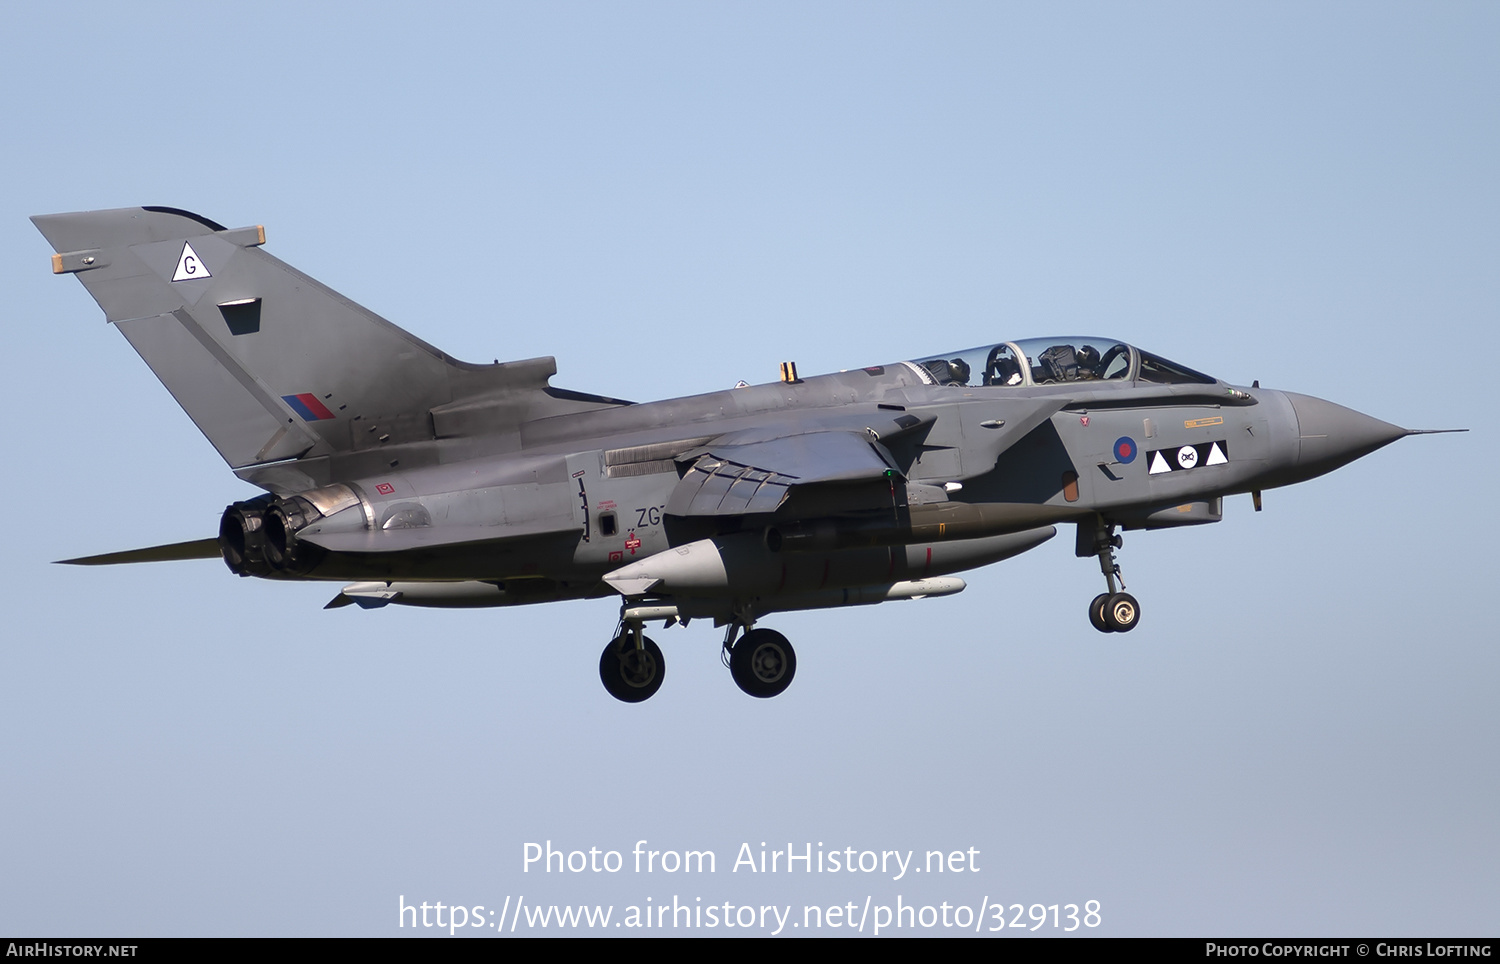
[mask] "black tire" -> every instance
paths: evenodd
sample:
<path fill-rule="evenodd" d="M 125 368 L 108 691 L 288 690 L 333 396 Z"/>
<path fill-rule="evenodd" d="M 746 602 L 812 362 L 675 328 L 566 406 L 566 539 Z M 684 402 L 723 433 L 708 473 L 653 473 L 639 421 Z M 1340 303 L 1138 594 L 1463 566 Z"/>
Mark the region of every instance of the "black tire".
<path fill-rule="evenodd" d="M 665 662 L 661 650 L 649 637 L 642 637 L 643 648 L 638 649 L 631 643 L 628 635 L 623 635 L 608 643 L 600 658 L 600 677 L 605 689 L 616 699 L 629 703 L 638 703 L 650 698 L 660 689 L 665 675 Z"/>
<path fill-rule="evenodd" d="M 1105 610 L 1110 597 L 1110 593 L 1102 593 L 1094 598 L 1089 606 L 1089 619 L 1094 628 L 1100 632 L 1107 633 L 1116 631 L 1109 624 L 1105 616 Z"/>
<path fill-rule="evenodd" d="M 1129 632 L 1139 624 L 1140 608 L 1136 599 L 1128 593 L 1120 592 L 1109 597 L 1104 612 L 1104 618 L 1115 632 Z"/>
<path fill-rule="evenodd" d="M 771 698 L 785 691 L 794 678 L 796 667 L 795 652 L 786 637 L 770 629 L 756 629 L 749 632 L 732 647 L 730 658 L 730 669 L 735 682 L 748 695 L 759 698 Z"/>

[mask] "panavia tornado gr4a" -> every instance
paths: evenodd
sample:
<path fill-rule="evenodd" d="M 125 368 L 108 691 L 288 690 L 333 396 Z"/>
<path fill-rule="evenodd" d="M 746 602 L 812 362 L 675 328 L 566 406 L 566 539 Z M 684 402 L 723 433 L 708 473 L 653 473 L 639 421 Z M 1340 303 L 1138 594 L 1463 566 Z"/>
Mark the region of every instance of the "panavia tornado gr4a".
<path fill-rule="evenodd" d="M 1117 531 L 1217 523 L 1225 495 L 1282 486 L 1319 476 L 1412 432 L 1312 396 L 1229 384 L 1110 337 L 1032 338 L 805 378 L 784 364 L 781 381 L 665 401 L 635 403 L 551 387 L 553 357 L 484 365 L 461 363 L 266 253 L 261 227 L 231 229 L 183 210 L 146 207 L 34 217 L 53 250 L 53 271 L 75 274 L 238 476 L 267 493 L 226 507 L 217 538 L 68 561 L 84 564 L 220 557 L 239 576 L 349 582 L 329 605 L 483 607 L 619 596 L 621 621 L 599 664 L 604 687 L 622 701 L 641 702 L 661 687 L 666 662 L 642 626 L 707 618 L 726 628 L 722 655 L 738 685 L 753 697 L 777 696 L 795 676 L 796 654 L 784 635 L 757 624 L 771 613 L 947 595 L 965 588 L 953 574 L 1018 555 L 1052 538 L 1061 523 L 1076 527 L 1076 555 L 1097 558 L 1106 588 L 1086 608 L 1101 633 L 1135 629 L 1141 608 L 1119 580 Z"/>

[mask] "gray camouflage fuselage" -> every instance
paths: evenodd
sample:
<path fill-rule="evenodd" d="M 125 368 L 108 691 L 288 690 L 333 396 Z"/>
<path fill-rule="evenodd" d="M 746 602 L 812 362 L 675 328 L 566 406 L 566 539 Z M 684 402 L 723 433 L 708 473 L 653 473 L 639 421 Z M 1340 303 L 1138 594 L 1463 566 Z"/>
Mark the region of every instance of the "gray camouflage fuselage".
<path fill-rule="evenodd" d="M 354 580 L 335 603 L 497 606 L 619 594 L 626 629 L 648 618 L 709 618 L 747 630 L 764 613 L 949 593 L 963 587 L 948 575 L 1015 555 L 1050 539 L 1059 523 L 1077 523 L 1077 554 L 1099 556 L 1109 589 L 1090 609 L 1098 629 L 1133 629 L 1137 603 L 1115 589 L 1114 531 L 1219 522 L 1223 496 L 1287 485 L 1323 474 L 1407 434 L 1406 430 L 1307 395 L 1227 384 L 1112 339 L 1075 337 L 1002 342 L 944 356 L 822 375 L 643 404 L 551 388 L 553 358 L 479 366 L 457 361 L 265 253 L 261 228 L 229 230 L 196 215 L 168 208 L 133 208 L 33 218 L 55 249 L 54 272 L 75 274 L 239 476 L 268 494 L 227 508 L 218 539 L 78 560 L 94 563 L 221 555 L 235 573 L 283 579 Z"/>

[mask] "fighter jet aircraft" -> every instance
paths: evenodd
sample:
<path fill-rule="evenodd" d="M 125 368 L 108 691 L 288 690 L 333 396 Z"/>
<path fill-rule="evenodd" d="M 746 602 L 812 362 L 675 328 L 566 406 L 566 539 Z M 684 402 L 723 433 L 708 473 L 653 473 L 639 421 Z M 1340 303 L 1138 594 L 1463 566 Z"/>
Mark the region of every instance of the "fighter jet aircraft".
<path fill-rule="evenodd" d="M 758 623 L 772 613 L 948 595 L 966 587 L 954 574 L 1021 554 L 1074 525 L 1077 556 L 1097 558 L 1106 588 L 1087 605 L 1087 617 L 1100 632 L 1129 632 L 1139 624 L 1141 608 L 1120 581 L 1118 531 L 1218 523 L 1226 495 L 1283 486 L 1322 475 L 1413 432 L 1308 395 L 1232 385 L 1114 338 L 1074 336 L 1017 340 L 805 378 L 785 363 L 780 382 L 642 404 L 552 387 L 553 357 L 483 365 L 458 361 L 266 253 L 262 227 L 231 229 L 185 210 L 145 207 L 34 217 L 53 250 L 53 272 L 75 275 L 239 477 L 267 493 L 226 507 L 217 538 L 70 560 L 90 564 L 219 557 L 240 577 L 348 581 L 329 606 L 485 607 L 619 596 L 620 621 L 599 662 L 604 688 L 623 702 L 645 701 L 662 686 L 666 661 L 642 627 L 705 619 L 725 628 L 722 656 L 739 688 L 757 698 L 783 693 L 797 670 L 787 637 Z"/>

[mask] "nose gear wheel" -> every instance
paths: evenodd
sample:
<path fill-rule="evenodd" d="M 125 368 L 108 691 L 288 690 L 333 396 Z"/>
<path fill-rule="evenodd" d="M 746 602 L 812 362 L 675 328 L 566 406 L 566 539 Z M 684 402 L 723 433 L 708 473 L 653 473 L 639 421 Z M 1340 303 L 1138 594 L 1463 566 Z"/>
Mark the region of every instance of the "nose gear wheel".
<path fill-rule="evenodd" d="M 1094 628 L 1100 632 L 1108 633 L 1113 631 L 1110 627 L 1105 615 L 1106 607 L 1111 596 L 1109 592 L 1098 594 L 1089 605 L 1089 619 Z"/>
<path fill-rule="evenodd" d="M 1138 626 L 1140 611 L 1139 604 L 1133 596 L 1123 591 L 1109 596 L 1103 608 L 1105 620 L 1112 632 L 1127 632 Z"/>

